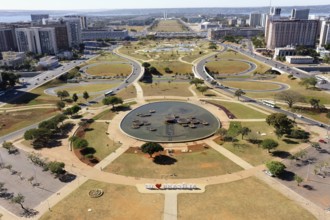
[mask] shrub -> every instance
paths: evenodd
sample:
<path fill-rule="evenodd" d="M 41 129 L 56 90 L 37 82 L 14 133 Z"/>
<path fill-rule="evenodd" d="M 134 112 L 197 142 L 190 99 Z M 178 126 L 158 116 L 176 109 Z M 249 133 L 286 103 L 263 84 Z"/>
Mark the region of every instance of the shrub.
<path fill-rule="evenodd" d="M 309 139 L 310 133 L 302 130 L 292 130 L 291 134 L 289 135 L 288 136 L 288 137 L 298 139 Z"/>
<path fill-rule="evenodd" d="M 88 145 L 88 141 L 84 139 L 82 139 L 78 137 L 77 137 L 73 143 L 73 146 L 78 149 L 82 148 L 86 148 Z"/>

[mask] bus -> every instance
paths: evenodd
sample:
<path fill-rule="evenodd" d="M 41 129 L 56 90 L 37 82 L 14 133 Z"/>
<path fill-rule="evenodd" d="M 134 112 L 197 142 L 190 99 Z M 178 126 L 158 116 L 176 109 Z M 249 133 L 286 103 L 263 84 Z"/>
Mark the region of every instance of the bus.
<path fill-rule="evenodd" d="M 277 107 L 275 103 L 275 102 L 268 100 L 261 100 L 261 103 L 269 107 L 273 108 L 277 108 Z"/>
<path fill-rule="evenodd" d="M 109 91 L 104 94 L 105 96 L 105 97 L 114 95 L 114 91 L 112 90 Z"/>

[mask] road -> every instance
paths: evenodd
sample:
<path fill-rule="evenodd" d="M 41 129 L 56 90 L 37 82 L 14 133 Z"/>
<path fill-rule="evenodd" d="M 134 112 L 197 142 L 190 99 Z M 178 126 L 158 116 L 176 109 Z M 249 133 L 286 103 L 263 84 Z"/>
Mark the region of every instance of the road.
<path fill-rule="evenodd" d="M 214 56 L 215 55 L 210 56 L 200 60 L 197 64 L 194 65 L 193 70 L 197 75 L 203 79 L 207 84 L 217 90 L 221 90 L 231 95 L 234 95 L 235 91 L 235 89 L 227 88 L 222 86 L 222 87 L 217 86 L 217 88 L 210 84 L 212 80 L 216 80 L 206 72 L 204 68 L 205 65 L 210 58 Z M 266 58 L 265 58 L 235 47 L 225 45 L 221 45 L 226 49 L 220 51 L 220 53 L 224 51 L 228 48 L 233 49 L 243 54 L 259 61 L 262 62 L 266 61 L 265 64 L 266 62 L 269 66 L 276 67 L 274 66 L 280 67 L 278 63 L 278 62 L 270 60 Z M 279 113 L 283 113 L 293 118 L 297 118 L 295 114 L 291 112 L 279 108 L 275 108 L 269 107 L 265 105 L 261 102 L 255 99 L 245 96 L 241 96 L 240 98 L 242 102 L 249 102 L 271 110 Z M 321 126 L 325 128 L 325 129 L 329 129 L 330 127 L 329 125 L 324 124 L 321 122 L 308 118 L 300 118 L 298 119 L 302 121 L 305 123 L 312 125 Z M 297 73 L 292 73 L 298 78 L 306 77 L 306 74 L 301 73 L 295 74 Z M 283 66 L 284 69 L 287 69 L 285 65 L 281 63 L 281 67 Z"/>

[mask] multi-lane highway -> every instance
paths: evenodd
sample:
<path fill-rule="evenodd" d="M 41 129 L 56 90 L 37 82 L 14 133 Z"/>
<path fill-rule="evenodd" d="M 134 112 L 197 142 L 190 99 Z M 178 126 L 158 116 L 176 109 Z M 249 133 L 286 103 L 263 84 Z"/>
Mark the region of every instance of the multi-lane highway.
<path fill-rule="evenodd" d="M 204 81 L 210 86 L 215 88 L 213 89 L 221 90 L 231 95 L 234 95 L 235 91 L 235 89 L 233 89 L 221 86 L 215 86 L 211 85 L 211 81 L 215 79 L 206 72 L 204 67 L 207 62 L 210 58 L 214 56 L 215 55 L 211 55 L 208 57 L 206 57 L 202 59 L 196 64 L 194 65 L 193 70 L 193 71 L 197 77 L 204 79 Z M 224 49 L 218 53 L 220 53 L 224 51 L 228 48 L 229 48 L 233 49 L 261 62 L 264 62 L 273 67 L 279 67 L 279 66 L 278 62 L 274 61 L 268 59 L 243 50 L 236 47 L 226 46 L 228 45 L 221 45 L 226 49 Z M 255 104 L 272 110 L 281 113 L 283 113 L 291 117 L 296 118 L 297 118 L 295 114 L 291 112 L 278 108 L 272 108 L 265 105 L 261 102 L 252 98 L 245 96 L 241 96 L 241 101 L 244 102 L 248 102 L 255 103 Z M 299 118 L 299 120 L 309 124 L 324 127 L 324 128 L 329 130 L 330 126 L 320 122 L 307 118 Z M 296 77 L 307 77 L 303 74 L 294 72 L 295 73 L 290 73 L 296 75 Z M 283 65 L 283 68 L 287 69 L 285 65 L 281 63 L 281 68 Z"/>

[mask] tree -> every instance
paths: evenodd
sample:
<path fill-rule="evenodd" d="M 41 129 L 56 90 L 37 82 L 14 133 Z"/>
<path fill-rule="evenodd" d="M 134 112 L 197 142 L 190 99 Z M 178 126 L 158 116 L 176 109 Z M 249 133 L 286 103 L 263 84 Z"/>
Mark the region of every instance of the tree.
<path fill-rule="evenodd" d="M 83 98 L 87 101 L 88 98 L 90 97 L 87 91 L 84 91 L 83 94 Z"/>
<path fill-rule="evenodd" d="M 194 84 L 196 88 L 197 88 L 199 84 L 203 84 L 204 82 L 204 80 L 197 78 L 195 78 L 191 80 L 190 83 L 190 84 Z"/>
<path fill-rule="evenodd" d="M 236 90 L 234 95 L 238 98 L 239 101 L 239 97 L 246 94 L 245 93 L 243 90 L 239 89 L 237 90 Z"/>
<path fill-rule="evenodd" d="M 216 134 L 220 135 L 222 140 L 224 139 L 228 132 L 228 130 L 224 128 L 219 128 L 216 133 Z"/>
<path fill-rule="evenodd" d="M 172 73 L 173 72 L 169 67 L 165 67 L 164 70 L 166 73 Z"/>
<path fill-rule="evenodd" d="M 242 135 L 242 139 L 244 139 L 244 136 L 248 135 L 251 131 L 251 129 L 247 127 L 242 127 L 240 130 L 240 134 Z"/>
<path fill-rule="evenodd" d="M 63 91 L 59 91 L 57 92 L 57 96 L 62 100 L 64 100 L 62 99 L 70 96 L 68 92 L 69 91 L 64 90 Z"/>
<path fill-rule="evenodd" d="M 276 176 L 280 175 L 285 169 L 286 167 L 283 163 L 276 161 L 271 161 L 266 163 L 266 166 L 271 173 Z"/>
<path fill-rule="evenodd" d="M 71 111 L 73 115 L 77 113 L 81 110 L 81 107 L 77 105 L 75 105 L 71 107 Z"/>
<path fill-rule="evenodd" d="M 120 98 L 116 96 L 110 96 L 112 97 L 107 97 L 102 100 L 102 103 L 105 105 L 112 105 L 113 110 L 114 109 L 116 104 L 122 104 L 123 102 L 124 101 Z"/>
<path fill-rule="evenodd" d="M 267 116 L 266 120 L 267 124 L 272 126 L 275 128 L 275 132 L 279 137 L 285 134 L 291 134 L 294 122 L 288 118 L 285 114 L 281 113 L 274 113 L 268 116 Z"/>
<path fill-rule="evenodd" d="M 144 153 L 148 153 L 150 157 L 151 158 L 154 153 L 159 152 L 164 150 L 164 149 L 160 144 L 152 142 L 148 142 L 144 144 L 141 147 L 142 152 Z"/>
<path fill-rule="evenodd" d="M 199 86 L 198 85 L 197 90 L 202 93 L 203 96 L 204 92 L 206 92 L 209 88 L 206 86 Z"/>
<path fill-rule="evenodd" d="M 64 169 L 65 165 L 63 162 L 51 161 L 53 162 L 49 162 L 47 165 L 48 169 L 53 173 L 57 175 L 60 174 L 64 173 Z"/>
<path fill-rule="evenodd" d="M 75 102 L 80 98 L 78 96 L 75 92 L 72 96 L 72 100 Z"/>
<path fill-rule="evenodd" d="M 318 110 L 318 111 L 323 108 L 325 107 L 321 104 L 320 103 L 320 99 L 311 98 L 309 101 L 309 102 L 311 106 L 314 110 Z"/>
<path fill-rule="evenodd" d="M 305 102 L 305 98 L 300 93 L 293 91 L 289 90 L 287 91 L 283 91 L 279 93 L 275 96 L 276 98 L 283 101 L 287 104 L 289 108 L 292 108 L 295 103 L 300 102 Z"/>
<path fill-rule="evenodd" d="M 65 106 L 65 103 L 62 101 L 58 101 L 56 104 L 56 105 L 58 109 L 58 110 L 62 110 Z"/>
<path fill-rule="evenodd" d="M 29 212 L 29 210 L 23 206 L 23 205 L 25 198 L 22 194 L 18 193 L 17 196 L 12 197 L 11 202 L 17 204 L 19 204 L 24 211 Z"/>
<path fill-rule="evenodd" d="M 270 139 L 264 139 L 261 143 L 261 145 L 263 149 L 267 149 L 268 151 L 269 154 L 271 152 L 269 151 L 278 147 L 278 142 L 274 141 L 276 140 Z"/>
<path fill-rule="evenodd" d="M 48 144 L 52 134 L 52 131 L 46 128 L 36 128 L 38 129 L 33 129 L 27 130 L 24 134 L 24 139 L 27 140 L 31 140 L 34 147 L 35 148 L 41 148 Z"/>
<path fill-rule="evenodd" d="M 299 176 L 296 174 L 294 176 L 294 180 L 296 181 L 298 186 L 301 186 L 299 185 L 303 182 L 303 178 Z"/>
<path fill-rule="evenodd" d="M 143 62 L 145 63 L 142 63 L 142 65 L 144 68 L 148 68 L 152 65 L 151 64 L 147 62 Z"/>
<path fill-rule="evenodd" d="M 307 90 L 309 87 L 310 86 L 312 86 L 314 89 L 317 83 L 317 79 L 314 77 L 309 77 L 307 78 L 300 79 L 302 80 L 298 83 L 301 85 L 305 86 Z"/>

